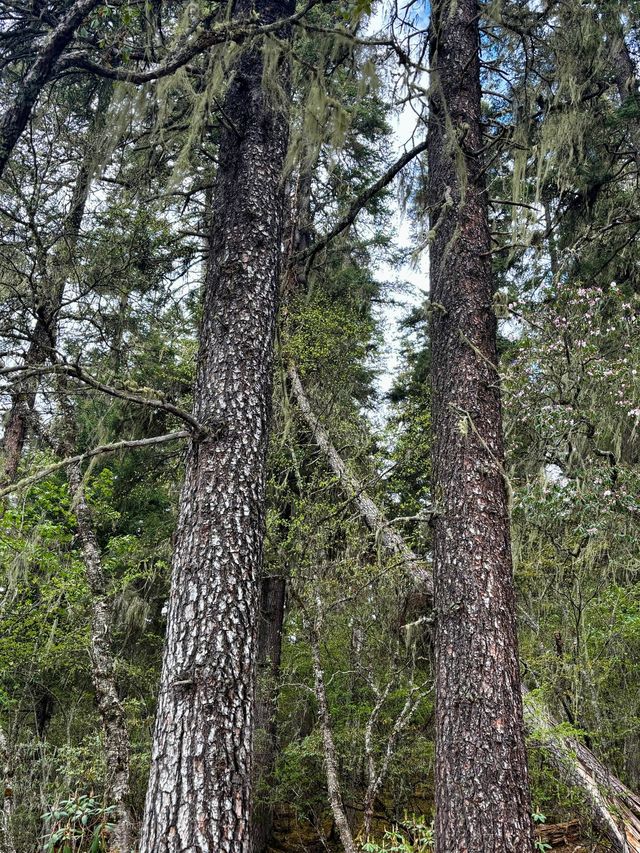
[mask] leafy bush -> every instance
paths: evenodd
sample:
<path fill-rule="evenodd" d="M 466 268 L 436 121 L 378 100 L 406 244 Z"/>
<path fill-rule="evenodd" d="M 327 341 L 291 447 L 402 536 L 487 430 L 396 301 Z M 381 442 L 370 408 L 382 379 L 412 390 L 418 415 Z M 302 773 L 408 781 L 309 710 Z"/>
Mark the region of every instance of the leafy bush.
<path fill-rule="evenodd" d="M 60 801 L 52 810 L 42 816 L 49 831 L 45 838 L 44 853 L 90 853 L 105 853 L 108 849 L 108 836 L 114 825 L 108 821 L 116 807 L 110 806 L 103 806 L 92 796 L 78 795 L 69 799 Z"/>
<path fill-rule="evenodd" d="M 432 824 L 427 826 L 423 820 L 413 816 L 409 818 L 405 818 L 402 827 L 395 827 L 391 830 L 386 830 L 381 844 L 368 838 L 362 848 L 365 853 L 425 853 L 434 849 L 435 836 Z"/>

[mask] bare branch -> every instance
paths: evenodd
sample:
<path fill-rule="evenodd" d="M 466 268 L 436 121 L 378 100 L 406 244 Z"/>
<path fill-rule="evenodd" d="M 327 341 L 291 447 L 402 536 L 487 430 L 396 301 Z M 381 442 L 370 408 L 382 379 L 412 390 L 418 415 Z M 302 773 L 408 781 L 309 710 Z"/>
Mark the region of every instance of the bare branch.
<path fill-rule="evenodd" d="M 103 454 L 117 452 L 121 450 L 147 447 L 191 437 L 191 431 L 184 430 L 157 436 L 135 440 L 124 440 L 109 444 L 101 445 L 83 453 L 72 456 L 46 466 L 34 474 L 23 479 L 0 490 L 0 497 L 20 491 L 52 474 L 73 464 L 79 464 L 86 460 Z"/>
<path fill-rule="evenodd" d="M 316 600 L 316 615 L 310 633 L 310 639 L 315 686 L 315 693 L 318 706 L 318 719 L 323 739 L 325 765 L 329 798 L 334 819 L 345 853 L 358 853 L 345 811 L 339 780 L 337 754 L 332 730 L 323 671 L 320 655 L 320 633 L 322 622 L 322 606 L 318 594 Z"/>
<path fill-rule="evenodd" d="M 406 152 L 375 182 L 365 190 L 353 201 L 344 217 L 338 221 L 327 234 L 319 238 L 314 244 L 301 254 L 300 260 L 306 260 L 308 269 L 315 255 L 324 248 L 337 236 L 348 228 L 355 220 L 358 214 L 380 191 L 386 187 L 405 166 L 426 149 L 427 145 L 426 140 Z"/>
<path fill-rule="evenodd" d="M 333 445 L 326 431 L 314 414 L 295 367 L 292 363 L 288 371 L 292 392 L 298 406 L 316 442 L 321 450 L 331 470 L 338 478 L 349 498 L 354 502 L 367 526 L 380 540 L 382 545 L 387 551 L 396 556 L 405 564 L 406 568 L 420 580 L 426 594 L 432 599 L 433 593 L 433 581 L 431 572 L 424 563 L 406 544 L 403 539 L 392 527 L 358 480 L 351 473 Z"/>
<path fill-rule="evenodd" d="M 259 24 L 248 19 L 215 24 L 199 34 L 193 41 L 185 45 L 164 61 L 144 71 L 137 71 L 121 67 L 103 65 L 93 60 L 87 52 L 83 51 L 68 54 L 58 65 L 57 71 L 61 72 L 68 69 L 82 69 L 104 78 L 137 84 L 144 84 L 170 75 L 186 65 L 193 59 L 213 46 L 227 42 L 241 43 L 250 38 L 279 31 L 298 22 L 310 9 L 324 0 L 310 0 L 307 4 L 294 15 L 264 24 Z"/>
<path fill-rule="evenodd" d="M 67 375 L 75 378 L 87 385 L 110 396 L 138 404 L 166 411 L 186 423 L 194 433 L 201 434 L 205 432 L 204 428 L 190 413 L 171 403 L 156 397 L 147 397 L 136 391 L 132 391 L 115 387 L 102 382 L 86 372 L 79 364 L 57 363 L 49 366 L 35 367 L 27 365 L 20 365 L 7 367 L 0 369 L 0 375 L 5 375 L 13 373 L 21 373 L 23 379 L 50 373 Z"/>

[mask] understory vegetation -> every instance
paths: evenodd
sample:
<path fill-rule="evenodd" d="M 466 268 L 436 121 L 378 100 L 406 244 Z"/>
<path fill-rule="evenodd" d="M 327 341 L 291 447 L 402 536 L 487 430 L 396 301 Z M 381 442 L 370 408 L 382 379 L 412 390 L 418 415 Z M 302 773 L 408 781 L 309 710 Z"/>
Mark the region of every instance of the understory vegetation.
<path fill-rule="evenodd" d="M 0 177 L 0 398 L 4 415 L 0 540 L 0 766 L 5 794 L 0 823 L 0 853 L 132 851 L 140 848 L 152 756 L 160 679 L 168 618 L 188 637 L 209 617 L 194 598 L 175 603 L 175 585 L 201 568 L 194 556 L 175 562 L 191 516 L 220 485 L 221 473 L 184 475 L 238 429 L 224 420 L 234 404 L 202 406 L 204 362 L 234 333 L 223 310 L 234 263 L 262 275 L 251 248 L 223 253 L 226 230 L 268 242 L 258 200 L 247 198 L 248 219 L 227 224 L 218 199 L 245 191 L 232 150 L 243 145 L 245 115 L 229 112 L 234 87 L 258 74 L 265 128 L 285 122 L 283 164 L 273 183 L 283 200 L 274 256 L 279 256 L 272 379 L 262 521 L 245 499 L 242 469 L 229 477 L 228 514 L 203 532 L 201 553 L 250 520 L 263 553 L 248 597 L 260 616 L 244 626 L 243 593 L 230 568 L 206 571 L 238 590 L 236 650 L 255 632 L 254 681 L 224 694 L 256 709 L 250 775 L 254 851 L 432 851 L 436 832 L 436 652 L 442 655 L 431 578 L 444 502 L 434 409 L 434 325 L 450 310 L 432 299 L 427 260 L 448 214 L 474 193 L 473 157 L 481 157 L 490 244 L 482 254 L 491 278 L 498 358 L 489 386 L 501 386 L 504 461 L 488 447 L 471 403 L 455 412 L 457 435 L 499 471 L 511 524 L 518 667 L 523 686 L 533 849 L 620 850 L 607 819 L 640 851 L 640 584 L 640 96 L 637 79 L 639 5 L 633 0 L 472 3 L 479 16 L 480 146 L 446 113 L 443 150 L 458 166 L 459 186 L 434 199 L 433 153 L 425 150 L 439 103 L 428 48 L 439 3 L 372 7 L 361 1 L 308 3 L 292 24 L 260 31 L 262 24 L 292 17 L 283 4 L 240 4 L 233 16 L 223 3 L 111 1 L 86 12 L 52 65 Z M 0 109 L 8 117 L 55 28 L 77 5 L 65 0 L 29 4 L 0 0 Z M 253 354 L 225 368 L 227 401 L 255 401 Z M 571 770 L 559 772 L 559 754 L 583 769 L 594 755 L 615 781 L 592 774 L 608 818 Z M 196 693 L 201 657 L 171 675 L 184 697 Z M 484 684 L 463 684 L 456 703 L 479 703 Z M 252 412 L 238 415 L 249 436 L 263 432 Z M 231 566 L 244 560 L 243 543 L 230 547 Z M 459 251 L 455 228 L 441 263 Z M 471 325 L 459 334 L 477 356 Z M 467 620 L 464 600 L 446 604 Z M 214 851 L 245 853 L 244 841 Z M 247 326 L 239 351 L 257 336 Z M 197 751 L 175 773 L 197 765 Z M 247 669 L 229 656 L 229 673 Z"/>

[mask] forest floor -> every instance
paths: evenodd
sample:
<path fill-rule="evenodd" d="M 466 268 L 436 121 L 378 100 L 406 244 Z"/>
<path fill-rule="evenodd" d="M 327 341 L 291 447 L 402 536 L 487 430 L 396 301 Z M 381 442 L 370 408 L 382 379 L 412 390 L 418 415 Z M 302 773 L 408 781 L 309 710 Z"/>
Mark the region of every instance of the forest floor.
<path fill-rule="evenodd" d="M 326 853 L 330 851 L 338 852 L 342 849 L 334 831 L 330 819 L 320 828 L 303 821 L 292 820 L 290 814 L 288 820 L 279 814 L 276 819 L 273 843 L 269 848 L 268 853 Z M 565 823 L 541 825 L 536 828 L 536 840 L 548 845 L 544 850 L 551 850 L 555 853 L 605 853 L 609 849 L 588 838 L 578 820 L 572 820 Z M 319 837 L 320 831 L 325 837 Z"/>

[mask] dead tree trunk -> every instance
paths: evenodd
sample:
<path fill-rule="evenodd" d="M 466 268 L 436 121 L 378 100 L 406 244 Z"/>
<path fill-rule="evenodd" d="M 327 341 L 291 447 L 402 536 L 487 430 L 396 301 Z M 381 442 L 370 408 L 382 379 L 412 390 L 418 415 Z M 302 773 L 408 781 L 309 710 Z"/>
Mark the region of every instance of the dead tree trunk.
<path fill-rule="evenodd" d="M 100 550 L 90 509 L 84 494 L 82 469 L 78 462 L 69 467 L 68 475 L 73 509 L 76 519 L 77 534 L 82 550 L 86 575 L 92 597 L 91 610 L 90 640 L 91 673 L 97 703 L 103 726 L 105 756 L 107 772 L 106 793 L 108 802 L 116 808 L 113 833 L 110 842 L 110 850 L 114 853 L 129 853 L 132 842 L 132 817 L 128 803 L 130 791 L 130 744 L 125 711 L 118 695 L 111 638 L 112 620 L 112 604 L 108 596 Z"/>
<path fill-rule="evenodd" d="M 338 759 L 332 729 L 320 652 L 321 603 L 318 599 L 316 615 L 311 631 L 311 651 L 314 676 L 314 690 L 318 707 L 318 719 L 323 740 L 324 759 L 329 799 L 334 821 L 345 853 L 357 853 L 357 849 L 345 810 L 342 796 L 338 770 Z"/>
<path fill-rule="evenodd" d="M 398 560 L 406 564 L 408 572 L 423 581 L 431 600 L 433 593 L 432 576 L 424 561 L 419 559 L 393 527 L 392 528 L 363 486 L 350 472 L 338 453 L 325 430 L 315 415 L 305 393 L 295 366 L 290 364 L 288 371 L 292 394 L 310 429 L 315 441 L 325 457 L 331 470 L 337 477 L 348 498 L 353 501 L 368 528 L 376 535 L 387 552 L 394 555 Z"/>
<path fill-rule="evenodd" d="M 496 320 L 492 310 L 492 280 L 487 199 L 482 158 L 481 99 L 477 0 L 438 0 L 431 5 L 430 44 L 431 79 L 428 146 L 430 220 L 433 237 L 430 253 L 433 456 L 434 544 L 434 584 L 436 615 L 436 844 L 438 853 L 531 852 L 533 839 L 518 660 L 507 485 L 502 464 L 504 458 L 496 342 Z"/>
<path fill-rule="evenodd" d="M 640 799 L 609 771 L 601 763 L 589 749 L 572 738 L 564 738 L 554 734 L 557 724 L 550 712 L 535 701 L 524 687 L 522 687 L 526 724 L 529 731 L 537 736 L 543 744 L 548 761 L 556 768 L 567 785 L 579 791 L 583 798 L 593 823 L 610 841 L 615 853 L 640 853 Z M 292 392 L 304 419 L 330 469 L 338 478 L 348 498 L 366 494 L 363 486 L 349 470 L 337 452 L 315 414 L 299 379 L 292 386 Z M 395 530 L 396 537 L 389 548 L 387 539 L 381 542 L 393 559 L 404 552 L 404 560 L 410 571 L 420 561 Z M 369 499 L 366 514 L 357 502 L 364 522 L 372 531 L 391 527 L 377 506 Z M 433 601 L 433 582 L 424 565 L 419 577 L 429 597 Z M 290 376 L 297 376 L 295 368 L 290 366 Z"/>
<path fill-rule="evenodd" d="M 108 107 L 112 93 L 112 83 L 102 85 L 99 96 L 95 116 L 87 133 L 84 156 L 74 184 L 70 205 L 64 221 L 58 247 L 50 259 L 44 259 L 37 295 L 36 320 L 24 361 L 26 367 L 37 368 L 51 360 L 55 353 L 57 334 L 57 321 L 64 294 L 67 273 L 73 260 L 94 172 L 105 151 L 107 136 L 105 129 Z M 35 406 L 38 379 L 28 379 L 19 383 L 11 401 L 2 442 L 4 454 L 4 482 L 9 483 L 15 479 Z"/>
<path fill-rule="evenodd" d="M 620 853 L 640 853 L 640 798 L 631 791 L 604 766 L 589 749 L 574 738 L 561 738 L 553 732 L 557 724 L 546 709 L 542 707 L 525 692 L 525 717 L 528 729 L 539 736 L 541 744 L 549 761 L 558 771 L 567 784 L 581 791 L 593 822 L 612 845 L 612 849 Z"/>
<path fill-rule="evenodd" d="M 221 130 L 213 213 L 214 228 L 206 283 L 194 412 L 206 430 L 189 448 L 176 537 L 166 639 L 140 853 L 164 853 L 198 849 L 204 853 L 248 853 L 251 847 L 251 797 L 255 678 L 260 576 L 263 549 L 266 458 L 271 399 L 273 350 L 278 293 L 283 200 L 282 175 L 288 136 L 288 121 L 263 91 L 263 55 L 254 47 L 239 58 L 224 101 L 224 114 L 233 118 Z M 293 12 L 293 0 L 261 0 L 254 8 L 264 22 Z M 238 15 L 252 11 L 245 2 L 235 5 Z"/>

